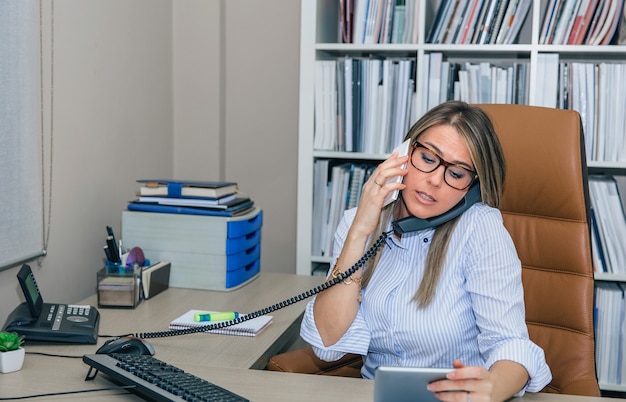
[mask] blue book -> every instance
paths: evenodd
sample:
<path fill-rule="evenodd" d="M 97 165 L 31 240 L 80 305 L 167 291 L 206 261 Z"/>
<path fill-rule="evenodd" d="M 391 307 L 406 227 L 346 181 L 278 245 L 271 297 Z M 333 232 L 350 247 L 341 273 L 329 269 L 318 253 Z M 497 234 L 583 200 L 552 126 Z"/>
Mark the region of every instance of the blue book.
<path fill-rule="evenodd" d="M 127 206 L 128 210 L 137 211 L 163 213 L 187 214 L 194 215 L 221 216 L 229 217 L 242 214 L 254 207 L 254 202 L 250 199 L 237 204 L 225 209 L 220 209 L 197 207 L 189 207 L 166 205 L 156 203 L 134 202 L 129 202 Z"/>

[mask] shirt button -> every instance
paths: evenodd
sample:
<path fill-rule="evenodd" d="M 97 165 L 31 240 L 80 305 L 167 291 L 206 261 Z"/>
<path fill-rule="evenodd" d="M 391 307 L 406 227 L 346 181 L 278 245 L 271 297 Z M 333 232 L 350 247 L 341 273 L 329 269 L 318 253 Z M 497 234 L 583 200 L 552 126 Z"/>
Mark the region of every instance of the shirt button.
<path fill-rule="evenodd" d="M 423 241 L 425 243 L 426 243 L 430 240 L 428 238 L 424 238 Z"/>

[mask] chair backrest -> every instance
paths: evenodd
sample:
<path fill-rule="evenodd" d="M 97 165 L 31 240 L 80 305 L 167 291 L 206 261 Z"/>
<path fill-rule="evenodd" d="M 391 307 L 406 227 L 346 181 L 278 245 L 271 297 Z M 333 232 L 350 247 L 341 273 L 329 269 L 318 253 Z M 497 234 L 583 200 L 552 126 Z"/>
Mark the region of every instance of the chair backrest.
<path fill-rule="evenodd" d="M 586 161 L 582 126 L 579 114 L 573 111 L 518 105 L 479 105 L 491 117 L 504 151 L 507 167 L 502 210 L 505 225 L 512 237 L 522 263 L 527 325 L 531 339 L 543 348 L 554 379 L 543 391 L 548 392 L 596 396 L 600 395 L 595 369 L 593 313 L 594 284 L 590 238 L 590 219 Z"/>

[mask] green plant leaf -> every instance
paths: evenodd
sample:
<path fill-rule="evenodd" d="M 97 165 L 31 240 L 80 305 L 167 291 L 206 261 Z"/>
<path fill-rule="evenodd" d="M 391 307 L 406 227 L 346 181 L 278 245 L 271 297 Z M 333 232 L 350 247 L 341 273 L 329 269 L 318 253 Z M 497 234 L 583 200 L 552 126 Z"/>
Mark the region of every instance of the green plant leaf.
<path fill-rule="evenodd" d="M 24 336 L 19 334 L 15 332 L 0 332 L 0 352 L 5 352 L 19 349 L 19 347 L 23 344 L 24 340 Z"/>

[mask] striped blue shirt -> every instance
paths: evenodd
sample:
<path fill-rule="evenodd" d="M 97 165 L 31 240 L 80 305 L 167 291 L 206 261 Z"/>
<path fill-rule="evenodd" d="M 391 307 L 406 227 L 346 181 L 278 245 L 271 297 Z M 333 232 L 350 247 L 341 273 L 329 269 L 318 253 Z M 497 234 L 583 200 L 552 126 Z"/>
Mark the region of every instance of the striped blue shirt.
<path fill-rule="evenodd" d="M 490 367 L 498 360 L 508 360 L 516 362 L 527 368 L 530 378 L 524 390 L 536 393 L 551 381 L 551 373 L 542 350 L 529 339 L 526 325 L 520 262 L 511 238 L 503 224 L 500 211 L 478 202 L 463 214 L 451 238 L 447 256 L 434 299 L 428 307 L 419 309 L 413 298 L 424 272 L 427 253 L 435 229 L 403 234 L 401 240 L 391 234 L 379 252 L 383 253 L 370 283 L 361 293 L 362 301 L 355 319 L 345 334 L 336 344 L 324 347 L 314 322 L 313 307 L 315 298 L 308 303 L 301 327 L 301 337 L 312 345 L 317 356 L 326 361 L 335 361 L 347 353 L 364 355 L 364 363 L 361 373 L 364 378 L 373 378 L 376 366 L 451 367 L 454 359 L 460 359 L 465 365 Z M 335 261 L 339 254 L 357 210 L 347 210 L 336 231 L 333 249 Z"/>

